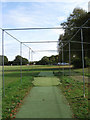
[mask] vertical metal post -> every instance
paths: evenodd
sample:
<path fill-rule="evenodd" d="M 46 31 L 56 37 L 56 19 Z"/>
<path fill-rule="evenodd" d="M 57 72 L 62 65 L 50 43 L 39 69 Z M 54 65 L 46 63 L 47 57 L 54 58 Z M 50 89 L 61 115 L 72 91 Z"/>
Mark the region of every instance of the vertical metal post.
<path fill-rule="evenodd" d="M 71 74 L 71 67 L 70 69 L 71 61 L 71 56 L 70 45 L 70 41 L 69 44 L 69 77 Z"/>
<path fill-rule="evenodd" d="M 5 96 L 5 89 L 4 76 L 4 30 L 2 30 L 2 74 L 3 86 L 3 96 Z"/>
<path fill-rule="evenodd" d="M 28 63 L 29 61 L 28 66 L 28 70 L 29 72 L 30 60 L 30 47 L 29 50 L 29 56 Z"/>
<path fill-rule="evenodd" d="M 20 55 L 21 57 L 20 66 L 21 74 L 20 72 L 21 78 L 21 84 L 22 82 L 22 42 L 20 42 Z"/>
<path fill-rule="evenodd" d="M 83 42 L 83 32 L 81 28 L 81 41 L 82 53 L 82 61 L 83 73 L 83 92 L 85 98 L 85 85 L 84 72 L 84 55 Z"/>
<path fill-rule="evenodd" d="M 63 42 L 62 44 L 62 66 L 63 64 Z M 63 71 L 63 76 L 64 74 L 64 65 L 62 69 Z"/>
<path fill-rule="evenodd" d="M 58 65 L 60 66 L 60 56 L 61 49 L 59 49 L 58 61 Z M 59 74 L 60 72 L 60 67 L 59 68 Z"/>
<path fill-rule="evenodd" d="M 33 51 L 31 49 L 31 59 L 33 63 Z"/>
<path fill-rule="evenodd" d="M 29 49 L 29 65 L 30 63 L 30 47 Z"/>
<path fill-rule="evenodd" d="M 59 51 L 59 57 L 58 60 L 60 64 L 60 52 L 62 51 Z"/>

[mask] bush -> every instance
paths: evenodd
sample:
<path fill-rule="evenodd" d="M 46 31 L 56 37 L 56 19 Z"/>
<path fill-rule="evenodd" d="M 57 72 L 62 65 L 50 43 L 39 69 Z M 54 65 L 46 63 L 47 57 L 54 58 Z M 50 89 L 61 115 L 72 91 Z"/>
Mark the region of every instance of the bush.
<path fill-rule="evenodd" d="M 85 57 L 86 66 L 88 66 L 86 67 L 90 66 L 90 59 L 87 57 Z"/>
<path fill-rule="evenodd" d="M 73 66 L 74 64 L 74 68 L 81 68 L 82 66 L 82 60 L 79 58 L 74 58 L 72 61 Z"/>

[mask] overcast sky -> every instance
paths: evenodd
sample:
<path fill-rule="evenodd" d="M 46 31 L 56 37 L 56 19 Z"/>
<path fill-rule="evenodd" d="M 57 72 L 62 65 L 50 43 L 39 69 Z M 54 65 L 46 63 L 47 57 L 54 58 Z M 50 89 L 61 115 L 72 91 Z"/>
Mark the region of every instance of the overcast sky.
<path fill-rule="evenodd" d="M 75 7 L 79 7 L 84 9 L 84 10 L 88 11 L 88 0 L 37 0 L 39 1 L 33 0 L 35 2 L 32 2 L 32 0 L 20 0 L 22 2 L 17 2 L 18 0 L 2 0 L 2 6 L 1 4 L 2 12 L 2 20 L 2 28 L 14 28 L 33 27 L 60 27 L 60 24 L 65 21 L 66 21 L 67 18 L 72 12 Z M 64 31 L 62 29 L 60 30 L 46 30 L 22 31 L 7 31 L 21 41 L 23 42 L 26 41 L 43 41 L 48 40 L 46 41 L 53 40 L 58 40 L 60 33 L 61 35 Z M 10 59 L 8 60 L 12 60 L 16 57 L 15 56 L 20 54 L 20 44 L 9 36 L 5 34 L 5 55 Z M 30 47 L 35 51 L 36 50 L 57 50 L 57 43 L 49 43 L 47 44 L 26 44 Z M 33 54 L 33 60 L 39 60 L 44 56 L 48 56 L 55 55 L 58 53 L 56 52 L 37 52 Z M 22 50 L 23 56 L 24 57 L 29 58 L 29 51 L 27 47 L 23 46 L 23 52 Z M 44 2 L 41 2 L 42 1 Z M 48 1 L 50 2 L 47 2 Z"/>

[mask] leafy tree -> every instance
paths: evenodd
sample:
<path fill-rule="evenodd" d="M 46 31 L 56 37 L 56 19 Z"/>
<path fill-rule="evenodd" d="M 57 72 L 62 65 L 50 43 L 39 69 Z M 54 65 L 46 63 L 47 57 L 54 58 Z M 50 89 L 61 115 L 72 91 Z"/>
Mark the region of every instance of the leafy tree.
<path fill-rule="evenodd" d="M 48 59 L 50 60 L 50 64 L 54 64 L 55 62 L 55 56 L 53 55 Z"/>
<path fill-rule="evenodd" d="M 22 65 L 27 65 L 29 62 L 26 58 L 22 58 Z"/>
<path fill-rule="evenodd" d="M 45 65 L 58 63 L 58 55 L 54 56 L 53 54 L 51 57 L 44 56 L 40 61 L 36 62 L 37 66 L 39 63 L 41 65 Z"/>
<path fill-rule="evenodd" d="M 47 56 L 44 56 L 37 64 L 45 65 L 49 64 L 49 60 Z"/>
<path fill-rule="evenodd" d="M 64 29 L 65 28 L 64 34 L 60 35 L 59 40 L 59 44 L 58 51 L 60 51 L 60 47 L 61 45 L 60 41 L 67 41 L 71 39 L 69 38 L 73 38 L 71 37 L 76 33 L 78 29 L 74 29 L 74 27 L 79 27 L 87 21 L 90 17 L 90 13 L 88 13 L 84 10 L 80 8 L 75 8 L 70 16 L 68 17 L 66 22 L 61 23 L 61 25 Z M 75 43 L 70 43 L 71 45 L 71 53 L 71 57 L 75 54 L 80 60 L 81 61 L 82 52 L 81 51 L 81 44 Z M 87 29 L 83 29 L 83 34 L 84 42 L 90 42 L 90 31 Z M 90 58 L 89 49 L 89 45 L 84 44 L 84 56 L 85 56 L 89 58 Z M 77 41 L 81 42 L 81 32 L 79 31 L 76 36 L 73 36 L 75 37 L 71 40 L 73 41 Z M 68 51 L 64 51 L 64 60 L 65 62 L 68 61 L 69 52 Z M 64 50 L 68 50 L 69 49 L 68 45 L 69 47 L 68 43 L 64 48 Z M 84 25 L 86 26 L 90 26 L 90 22 L 88 22 Z M 75 50 L 75 51 L 72 51 L 73 50 Z M 78 50 L 77 52 L 76 50 Z"/>
<path fill-rule="evenodd" d="M 4 58 L 4 65 L 8 65 L 8 59 L 5 55 Z M 0 55 L 0 65 L 2 65 L 2 55 Z"/>
<path fill-rule="evenodd" d="M 22 57 L 18 55 L 15 57 L 15 60 L 13 62 L 14 65 L 20 65 L 21 63 L 21 57 L 22 59 L 22 65 L 25 65 L 29 63 L 27 59 Z"/>

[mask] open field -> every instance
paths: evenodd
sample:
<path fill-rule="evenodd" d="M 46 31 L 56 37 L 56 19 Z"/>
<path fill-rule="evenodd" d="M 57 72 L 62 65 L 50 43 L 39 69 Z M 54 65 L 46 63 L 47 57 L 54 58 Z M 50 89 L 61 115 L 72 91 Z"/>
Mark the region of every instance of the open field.
<path fill-rule="evenodd" d="M 84 68 L 84 73 L 85 71 L 84 75 L 90 77 L 90 67 L 88 68 Z M 82 75 L 83 75 L 82 70 L 83 69 L 75 69 L 74 71 L 81 74 Z"/>
<path fill-rule="evenodd" d="M 66 66 L 61 66 L 47 65 L 29 65 L 31 66 L 27 65 L 24 65 L 22 68 L 22 70 L 26 71 L 31 70 L 31 71 L 35 70 L 33 71 L 38 70 L 47 70 L 52 69 L 50 70 L 55 69 L 56 70 L 57 69 L 58 70 L 60 68 L 66 68 L 73 67 L 68 65 Z M 17 71 L 21 69 L 21 66 L 5 66 L 4 69 L 6 71 L 12 71 L 10 70 L 14 71 Z"/>
<path fill-rule="evenodd" d="M 32 81 L 33 81 L 35 76 L 37 77 L 39 75 L 40 71 L 45 71 L 49 70 L 54 72 L 54 76 L 55 75 L 59 78 L 61 83 L 63 83 L 59 86 L 58 86 L 63 92 L 63 93 L 66 97 L 69 102 L 70 105 L 73 111 L 75 119 L 76 118 L 88 118 L 88 83 L 85 84 L 85 88 L 86 96 L 87 97 L 83 98 L 83 83 L 80 81 L 75 80 L 75 78 L 73 75 L 74 79 L 69 77 L 70 76 L 66 76 L 68 75 L 63 76 L 63 69 L 60 69 L 59 71 L 60 66 L 22 66 L 23 71 L 22 72 L 22 82 L 21 84 L 20 71 L 20 66 L 5 66 L 5 97 L 3 97 L 3 114 L 3 118 L 8 118 L 15 117 L 16 111 L 17 113 L 17 109 L 22 103 L 24 98 L 28 93 L 33 86 Z M 79 69 L 75 70 L 75 75 L 77 74 L 77 70 L 82 76 L 81 71 L 83 70 Z M 88 70 L 87 67 L 85 70 L 88 77 Z M 68 68 L 66 71 L 70 72 L 69 71 Z M 65 70 L 64 71 L 65 73 Z"/>

